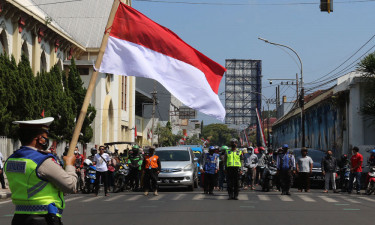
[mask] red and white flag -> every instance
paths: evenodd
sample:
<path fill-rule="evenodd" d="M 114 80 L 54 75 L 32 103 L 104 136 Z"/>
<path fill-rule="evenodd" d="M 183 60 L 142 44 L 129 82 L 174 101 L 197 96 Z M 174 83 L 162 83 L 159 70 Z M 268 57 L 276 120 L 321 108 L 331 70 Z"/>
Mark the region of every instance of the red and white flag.
<path fill-rule="evenodd" d="M 186 43 L 170 30 L 156 23 L 138 11 L 122 3 L 120 3 L 115 16 L 106 48 L 99 71 L 102 73 L 109 73 L 121 75 L 150 78 L 156 80 L 160 83 L 172 94 L 184 104 L 201 112 L 223 121 L 225 117 L 225 110 L 218 96 L 218 90 L 220 82 L 226 69 L 198 51 Z"/>

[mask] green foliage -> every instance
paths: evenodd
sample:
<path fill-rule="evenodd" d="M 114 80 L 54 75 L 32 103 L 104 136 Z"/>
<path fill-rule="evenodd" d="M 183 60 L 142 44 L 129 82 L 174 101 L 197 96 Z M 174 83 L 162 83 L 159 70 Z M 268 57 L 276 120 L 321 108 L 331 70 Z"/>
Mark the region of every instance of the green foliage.
<path fill-rule="evenodd" d="M 203 130 L 202 134 L 203 138 L 210 140 L 210 145 L 216 145 L 220 146 L 225 145 L 229 145 L 230 139 L 233 138 L 237 138 L 237 131 L 233 129 L 229 129 L 226 124 L 209 124 L 203 128 Z"/>
<path fill-rule="evenodd" d="M 185 142 L 185 144 L 190 145 L 195 145 L 193 144 L 200 145 L 201 145 L 202 142 L 197 134 L 195 134 L 191 137 L 188 137 Z"/>
<path fill-rule="evenodd" d="M 12 121 L 19 120 L 37 119 L 41 118 L 41 114 L 44 109 L 46 118 L 50 116 L 55 119 L 50 128 L 50 136 L 57 141 L 67 141 L 71 139 L 75 123 L 75 119 L 79 113 L 87 89 L 82 87 L 83 83 L 79 75 L 73 59 L 69 74 L 73 77 L 66 78 L 57 65 L 53 66 L 49 72 L 41 72 L 35 77 L 30 66 L 29 61 L 25 55 L 22 55 L 21 60 L 17 66 L 14 56 L 10 60 L 7 55 L 0 55 L 0 95 L 3 99 L 0 103 L 0 135 L 10 137 L 16 139 L 17 125 L 12 125 Z M 81 142 L 89 142 L 93 135 L 93 131 L 90 125 L 96 117 L 96 111 L 94 107 L 89 106 L 82 130 L 83 135 L 79 138 Z"/>
<path fill-rule="evenodd" d="M 364 74 L 363 77 L 365 80 L 365 97 L 364 104 L 361 109 L 361 113 L 366 116 L 374 123 L 375 123 L 375 52 L 368 55 L 358 63 L 358 68 L 356 69 L 360 71 Z"/>

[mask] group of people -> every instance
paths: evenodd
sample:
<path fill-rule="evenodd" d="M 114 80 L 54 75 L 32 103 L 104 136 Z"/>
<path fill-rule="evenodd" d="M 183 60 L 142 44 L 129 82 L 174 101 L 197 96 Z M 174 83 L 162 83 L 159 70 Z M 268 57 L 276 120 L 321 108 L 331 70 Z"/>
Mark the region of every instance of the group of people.
<path fill-rule="evenodd" d="M 227 190 L 229 195 L 229 199 L 238 199 L 238 195 L 240 188 L 240 181 L 244 178 L 243 187 L 244 190 L 250 189 L 255 190 L 257 184 L 262 184 L 265 174 L 265 168 L 269 166 L 275 167 L 277 171 L 275 176 L 273 185 L 280 191 L 282 195 L 290 195 L 290 189 L 295 180 L 299 191 L 310 192 L 310 177 L 313 171 L 313 160 L 308 154 L 308 148 L 301 148 L 301 157 L 296 159 L 293 151 L 289 151 L 289 147 L 286 143 L 274 153 L 272 149 L 268 149 L 267 153 L 263 147 L 258 147 L 256 154 L 253 146 L 243 150 L 237 149 L 237 140 L 232 138 L 229 148 L 225 146 L 220 147 L 216 146 L 209 147 L 208 153 L 203 154 L 200 165 L 204 190 L 204 193 L 212 195 L 215 188 L 219 185 L 219 190 L 223 190 L 223 181 L 227 180 Z M 352 155 L 349 160 L 346 154 L 342 156 L 340 160 L 336 160 L 331 150 L 326 151 L 326 155 L 322 158 L 321 163 L 322 174 L 324 177 L 324 193 L 328 193 L 329 188 L 331 183 L 334 194 L 339 192 L 336 188 L 336 180 L 337 172 L 340 173 L 342 192 L 352 193 L 354 185 L 358 194 L 360 193 L 361 185 L 361 175 L 362 171 L 363 157 L 359 152 L 358 147 L 352 147 Z M 348 171 L 350 172 L 349 181 L 345 187 L 343 180 Z M 373 163 L 375 167 L 375 150 L 369 159 L 369 164 Z M 263 184 L 261 189 L 265 191 Z"/>

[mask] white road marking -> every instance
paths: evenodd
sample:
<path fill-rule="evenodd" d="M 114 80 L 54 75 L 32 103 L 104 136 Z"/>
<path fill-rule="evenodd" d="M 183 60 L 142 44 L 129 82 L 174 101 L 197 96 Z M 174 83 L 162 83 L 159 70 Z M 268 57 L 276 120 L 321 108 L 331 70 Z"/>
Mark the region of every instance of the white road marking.
<path fill-rule="evenodd" d="M 259 200 L 264 201 L 270 201 L 271 200 L 269 196 L 265 195 L 258 195 Z"/>
<path fill-rule="evenodd" d="M 303 195 L 299 195 L 297 196 L 303 200 L 303 201 L 308 202 L 316 202 L 314 199 L 309 197 L 310 196 Z"/>
<path fill-rule="evenodd" d="M 349 198 L 346 196 L 338 196 L 341 198 L 345 200 L 345 201 L 349 201 L 348 202 L 357 204 L 360 203 L 359 201 Z"/>
<path fill-rule="evenodd" d="M 337 200 L 330 198 L 326 196 L 318 196 L 318 197 L 327 202 L 334 203 L 339 202 Z"/>
<path fill-rule="evenodd" d="M 83 196 L 79 196 L 77 197 L 70 198 L 66 200 L 65 201 L 65 202 L 69 202 L 72 201 L 83 198 Z"/>
<path fill-rule="evenodd" d="M 289 202 L 294 201 L 292 198 L 286 195 L 280 195 L 279 198 L 283 201 L 288 201 Z"/>
<path fill-rule="evenodd" d="M 204 199 L 205 195 L 202 194 L 198 194 L 194 196 L 192 200 L 200 200 Z"/>
<path fill-rule="evenodd" d="M 94 196 L 92 197 L 82 201 L 83 202 L 89 202 L 97 200 L 103 198 L 103 196 L 95 197 Z"/>
<path fill-rule="evenodd" d="M 125 197 L 125 195 L 116 195 L 116 196 L 109 198 L 103 201 L 108 201 L 106 202 L 116 200 L 120 198 Z"/>
<path fill-rule="evenodd" d="M 7 200 L 9 201 L 4 201 L 0 202 L 0 204 L 5 204 L 13 201 L 11 200 Z"/>
<path fill-rule="evenodd" d="M 134 195 L 134 196 L 129 198 L 129 199 L 126 200 L 129 201 L 134 201 L 139 199 L 146 196 L 141 195 Z"/>
<path fill-rule="evenodd" d="M 155 200 L 153 201 L 158 200 L 159 200 L 165 196 L 166 195 L 161 195 L 159 194 L 158 196 L 154 196 L 148 200 Z"/>
<path fill-rule="evenodd" d="M 375 202 L 375 199 L 372 199 L 368 197 L 359 197 L 357 198 L 363 199 L 368 201 Z"/>
<path fill-rule="evenodd" d="M 172 200 L 180 200 L 186 196 L 186 194 L 179 194 L 175 196 Z"/>
<path fill-rule="evenodd" d="M 239 194 L 238 198 L 240 199 L 238 200 L 245 200 L 245 201 L 249 200 L 249 198 L 247 194 Z"/>

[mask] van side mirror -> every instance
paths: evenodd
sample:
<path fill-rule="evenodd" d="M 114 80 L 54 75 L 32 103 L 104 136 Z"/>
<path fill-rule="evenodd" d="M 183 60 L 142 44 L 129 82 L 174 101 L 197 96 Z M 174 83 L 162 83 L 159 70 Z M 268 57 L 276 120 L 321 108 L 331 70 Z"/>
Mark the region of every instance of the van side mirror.
<path fill-rule="evenodd" d="M 195 157 L 194 160 L 194 162 L 198 162 L 199 159 Z"/>

